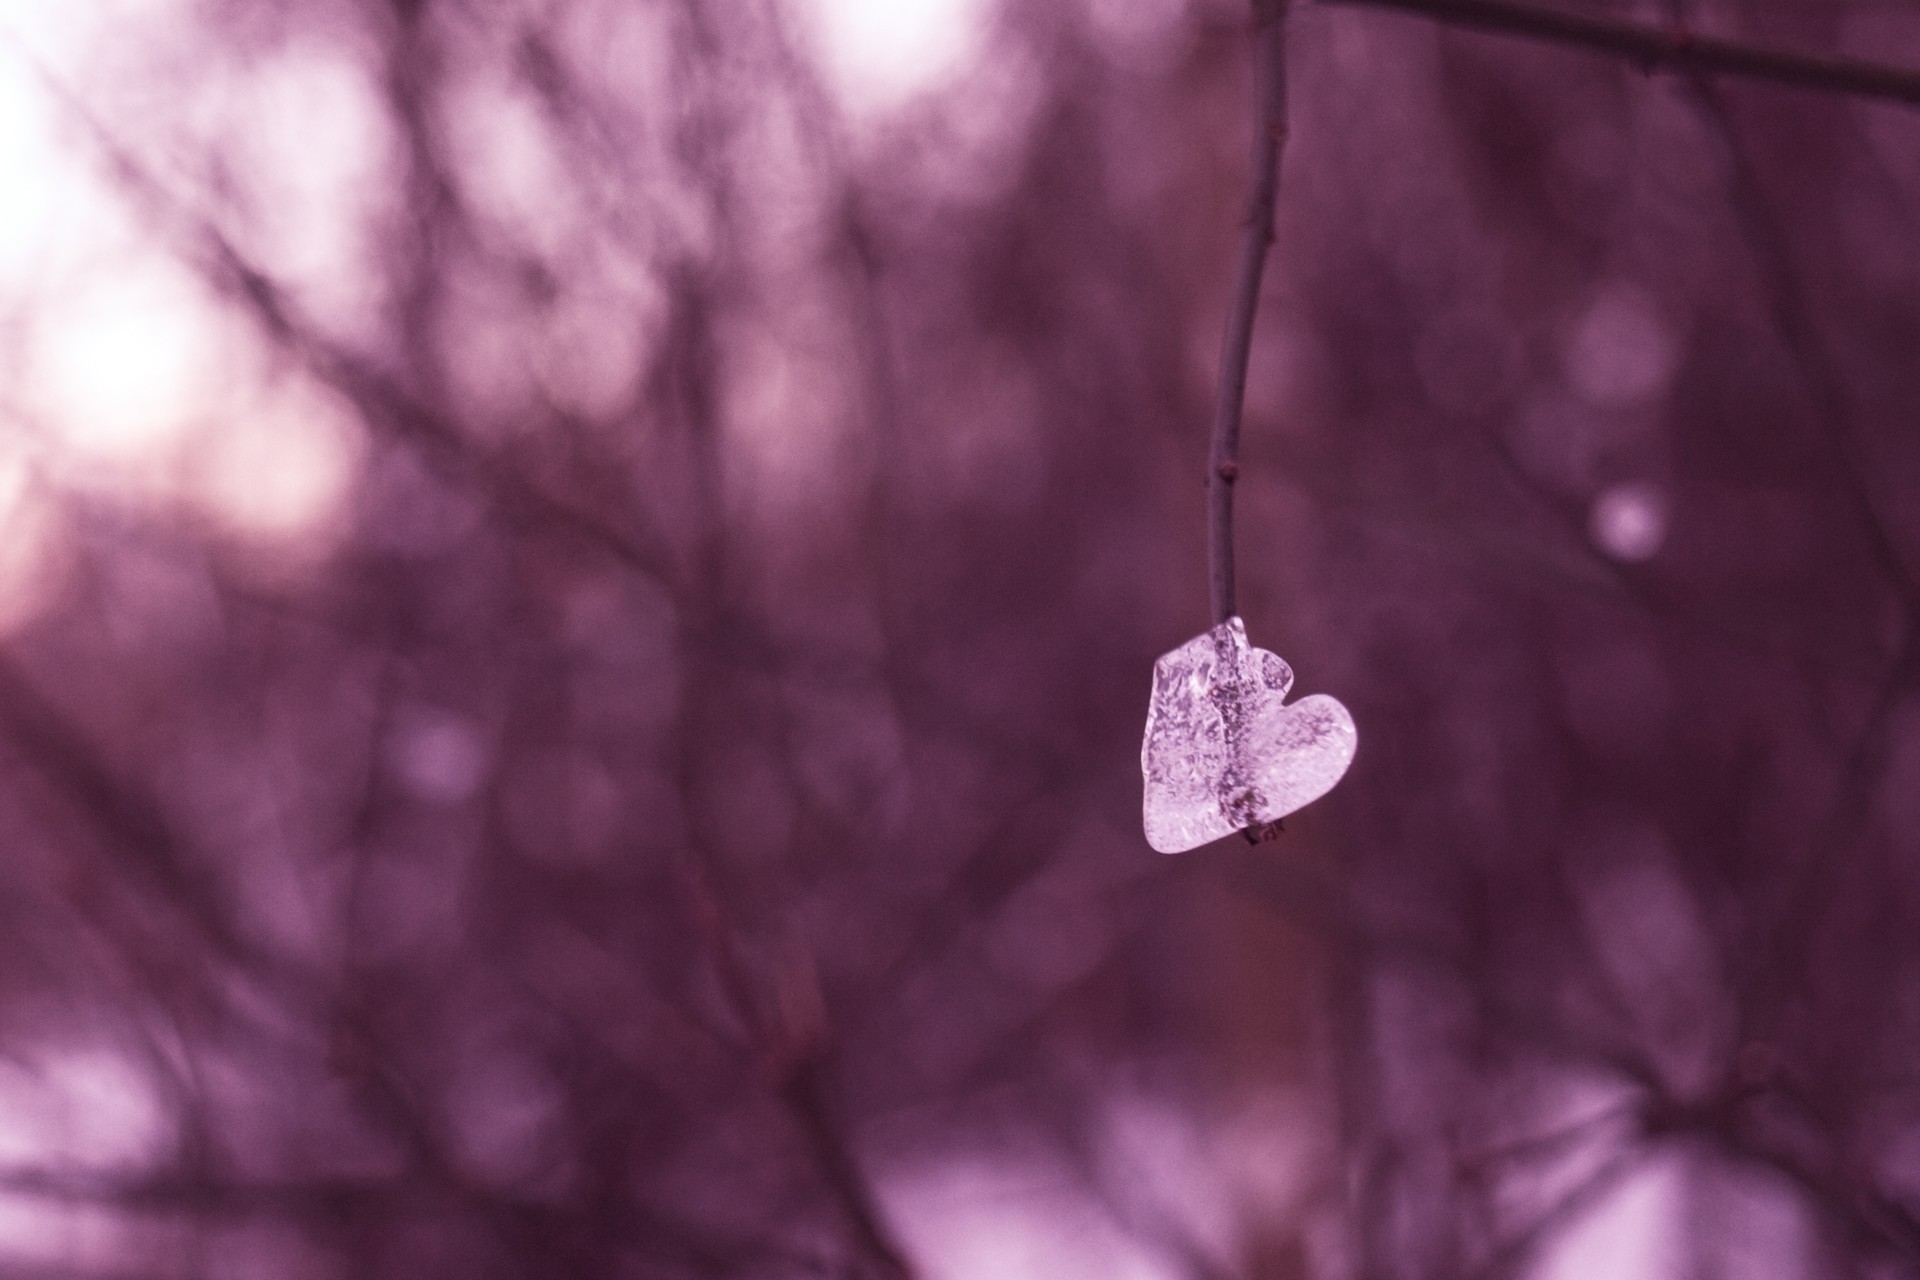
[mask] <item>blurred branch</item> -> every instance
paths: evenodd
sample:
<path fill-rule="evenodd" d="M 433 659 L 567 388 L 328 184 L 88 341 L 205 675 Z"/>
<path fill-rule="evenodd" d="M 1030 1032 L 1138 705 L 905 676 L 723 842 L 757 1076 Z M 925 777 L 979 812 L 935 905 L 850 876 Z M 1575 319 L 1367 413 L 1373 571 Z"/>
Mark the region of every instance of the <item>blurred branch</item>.
<path fill-rule="evenodd" d="M 21 761 L 65 796 L 87 825 L 117 854 L 116 867 L 140 877 L 142 885 L 176 908 L 220 957 L 261 968 L 271 962 L 233 929 L 203 876 L 193 867 L 190 853 L 159 798 L 137 778 L 117 772 L 101 747 L 21 671 L 10 656 L 0 653 L 0 736 L 14 745 Z M 166 966 L 172 977 L 182 976 L 191 962 L 184 956 L 170 956 Z"/>
<path fill-rule="evenodd" d="M 775 1093 L 792 1118 L 870 1276 L 878 1280 L 912 1280 L 914 1270 L 884 1220 L 871 1185 L 848 1146 L 832 1105 L 827 1072 L 828 1032 L 815 976 L 809 963 L 790 964 L 771 981 L 778 987 L 771 1000 L 765 999 L 741 945 L 737 928 L 701 860 L 686 854 L 679 867 L 682 890 L 722 992 L 757 1052 Z"/>
<path fill-rule="evenodd" d="M 1920 71 L 1844 57 L 1777 50 L 1693 33 L 1682 24 L 1665 27 L 1574 14 L 1501 0 L 1319 0 L 1326 4 L 1378 7 L 1417 13 L 1451 26 L 1536 39 L 1627 59 L 1652 72 L 1740 76 L 1803 88 L 1920 106 Z"/>
<path fill-rule="evenodd" d="M 414 1175 L 397 1177 L 317 1176 L 289 1179 L 270 1176 L 211 1177 L 171 1170 L 131 1173 L 0 1168 L 0 1191 L 16 1201 L 229 1223 L 266 1219 L 334 1226 L 389 1219 L 429 1221 L 462 1211 L 500 1216 L 534 1236 L 533 1252 L 547 1251 L 587 1230 L 613 1230 L 623 1251 L 643 1250 L 651 1260 L 669 1259 L 704 1274 L 727 1274 L 757 1266 L 797 1268 L 800 1274 L 822 1272 L 825 1260 L 808 1251 L 787 1248 L 762 1234 L 741 1235 L 642 1203 L 624 1203 L 619 1214 L 585 1223 L 575 1211 L 537 1199 L 461 1181 L 446 1183 Z"/>
<path fill-rule="evenodd" d="M 1477 1280 L 1496 1280 L 1525 1273 L 1550 1245 L 1594 1210 L 1628 1177 L 1642 1166 L 1646 1153 L 1633 1145 L 1615 1153 L 1560 1197 L 1536 1219 L 1507 1241 L 1482 1268 L 1475 1273 Z"/>
<path fill-rule="evenodd" d="M 1879 462 L 1867 449 L 1864 429 L 1845 376 L 1821 332 L 1803 273 L 1795 268 L 1787 224 L 1762 185 L 1761 176 L 1724 101 L 1711 84 L 1692 77 L 1685 82 L 1688 99 L 1726 157 L 1729 204 L 1775 330 L 1798 368 L 1813 404 L 1835 482 L 1855 514 L 1876 569 L 1895 596 L 1902 615 L 1901 638 L 1887 666 L 1864 721 L 1844 759 L 1838 784 L 1818 835 L 1787 868 L 1783 914 L 1762 956 L 1760 990 L 1773 992 L 1776 1006 L 1796 991 L 1809 949 L 1814 947 L 1840 893 L 1842 871 L 1862 849 L 1873 818 L 1872 792 L 1886 780 L 1901 699 L 1920 683 L 1920 583 L 1895 535 L 1890 503 L 1873 489 Z M 1770 1020 L 1745 1010 L 1749 1023 Z M 1777 1006 L 1769 1011 L 1773 1020 L 1784 1015 Z"/>
<path fill-rule="evenodd" d="M 1522 1164 L 1536 1165 L 1565 1159 L 1569 1149 L 1591 1141 L 1595 1134 L 1627 1123 L 1634 1117 L 1635 1109 L 1628 1104 L 1617 1104 L 1546 1132 L 1534 1134 L 1494 1146 L 1456 1153 L 1455 1163 L 1461 1177 L 1483 1178 L 1491 1171 Z"/>
<path fill-rule="evenodd" d="M 876 1280 L 913 1280 L 914 1270 L 884 1221 L 869 1182 L 849 1151 L 831 1107 L 823 1058 L 816 1053 L 794 1064 L 781 1086 L 779 1094 L 800 1126 L 816 1164 L 846 1219 L 850 1231 Z"/>
<path fill-rule="evenodd" d="M 1870 1165 L 1837 1136 L 1835 1123 L 1788 1082 L 1777 1077 L 1757 1084 L 1734 1076 L 1715 1094 L 1694 1103 L 1663 1099 L 1644 1108 L 1641 1121 L 1644 1137 L 1652 1142 L 1676 1135 L 1701 1139 L 1718 1147 L 1728 1157 L 1774 1171 L 1794 1185 L 1857 1245 L 1864 1245 L 1869 1252 L 1900 1261 L 1910 1270 L 1920 1259 L 1920 1219 L 1908 1205 L 1881 1187 Z M 1764 1089 L 1768 1098 L 1793 1103 L 1810 1123 L 1795 1141 L 1763 1133 L 1754 1104 L 1761 1099 L 1756 1089 Z"/>
<path fill-rule="evenodd" d="M 1238 474 L 1238 442 L 1252 334 L 1268 248 L 1273 241 L 1280 152 L 1286 131 L 1285 86 L 1285 0 L 1255 0 L 1256 36 L 1256 111 L 1249 192 L 1234 299 L 1224 336 L 1208 478 L 1210 599 L 1213 624 L 1222 623 L 1235 614 L 1232 514 L 1233 486 Z"/>
<path fill-rule="evenodd" d="M 1822 338 L 1805 285 L 1794 268 L 1786 227 L 1763 190 L 1757 170 L 1719 96 L 1706 83 L 1688 80 L 1689 96 L 1703 122 L 1719 142 L 1728 165 L 1729 202 L 1777 332 L 1798 365 L 1819 417 L 1818 425 L 1831 444 L 1837 481 L 1856 513 L 1877 568 L 1897 593 L 1908 618 L 1920 615 L 1920 581 L 1908 565 L 1868 481 L 1875 471 L 1874 461 L 1866 455 L 1846 379 Z"/>
<path fill-rule="evenodd" d="M 137 156 L 75 90 L 30 52 L 21 53 L 45 90 L 93 144 L 106 172 L 185 263 L 196 268 L 207 282 L 247 310 L 266 337 L 317 380 L 346 399 L 366 424 L 403 445 L 440 477 L 465 484 L 496 509 L 525 518 L 533 527 L 592 546 L 668 588 L 680 603 L 686 592 L 672 552 L 660 537 L 631 520 L 619 522 L 557 495 L 528 473 L 523 460 L 477 442 L 427 396 L 412 391 L 375 361 L 322 334 L 267 271 L 241 251 L 209 212 L 169 184 Z"/>

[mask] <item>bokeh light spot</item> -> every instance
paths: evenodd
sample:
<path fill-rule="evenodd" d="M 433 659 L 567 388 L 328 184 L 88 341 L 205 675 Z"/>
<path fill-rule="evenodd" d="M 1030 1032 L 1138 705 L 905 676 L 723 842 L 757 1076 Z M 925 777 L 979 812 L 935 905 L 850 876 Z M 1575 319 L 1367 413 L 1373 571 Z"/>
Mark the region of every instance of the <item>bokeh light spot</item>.
<path fill-rule="evenodd" d="M 986 20 L 984 0 L 898 0 L 880 5 L 869 0 L 812 0 L 822 51 L 834 85 L 847 105 L 857 113 L 880 113 L 899 107 L 915 97 L 948 84 L 960 74 L 977 54 Z"/>
<path fill-rule="evenodd" d="M 1668 516 L 1666 499 L 1658 489 L 1644 483 L 1626 483 L 1609 488 L 1593 503 L 1590 519 L 1590 532 L 1596 544 L 1614 558 L 1629 562 L 1644 562 L 1658 552 L 1666 537 Z"/>
<path fill-rule="evenodd" d="M 108 263 L 42 314 L 28 362 L 33 401 L 80 472 L 93 480 L 123 481 L 172 459 L 221 393 L 231 366 L 231 336 L 216 305 L 183 269 L 157 259 L 142 259 L 107 270 Z"/>
<path fill-rule="evenodd" d="M 1603 289 L 1570 329 L 1562 355 L 1571 386 L 1594 404 L 1609 408 L 1628 408 L 1645 404 L 1664 394 L 1678 366 L 1681 355 L 1679 336 L 1650 295 L 1637 285 L 1620 281 Z"/>
<path fill-rule="evenodd" d="M 341 511 L 356 473 L 362 444 L 360 422 L 343 403 L 306 379 L 289 379 L 267 388 L 253 409 L 233 415 L 212 435 L 201 463 L 198 497 L 215 515 L 241 533 L 277 542 L 320 531 Z"/>

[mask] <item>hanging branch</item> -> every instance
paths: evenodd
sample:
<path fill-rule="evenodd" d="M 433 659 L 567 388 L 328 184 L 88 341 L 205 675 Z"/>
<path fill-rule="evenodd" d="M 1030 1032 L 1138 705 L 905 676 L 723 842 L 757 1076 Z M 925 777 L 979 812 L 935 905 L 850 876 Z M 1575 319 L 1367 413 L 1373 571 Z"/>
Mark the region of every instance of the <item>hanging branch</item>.
<path fill-rule="evenodd" d="M 1920 71 L 1838 56 L 1796 53 L 1695 34 L 1682 24 L 1665 27 L 1580 15 L 1501 0 L 1321 0 L 1325 3 L 1379 7 L 1416 13 L 1452 26 L 1520 36 L 1587 49 L 1636 62 L 1649 72 L 1742 76 L 1811 89 L 1920 106 Z"/>
<path fill-rule="evenodd" d="M 1286 132 L 1284 52 L 1285 0 L 1255 0 L 1255 123 L 1248 197 L 1235 293 L 1223 340 L 1218 395 L 1213 423 L 1209 476 L 1209 560 L 1212 620 L 1216 625 L 1235 615 L 1232 498 L 1238 471 L 1238 440 L 1252 335 L 1267 252 L 1273 240 L 1280 154 Z"/>

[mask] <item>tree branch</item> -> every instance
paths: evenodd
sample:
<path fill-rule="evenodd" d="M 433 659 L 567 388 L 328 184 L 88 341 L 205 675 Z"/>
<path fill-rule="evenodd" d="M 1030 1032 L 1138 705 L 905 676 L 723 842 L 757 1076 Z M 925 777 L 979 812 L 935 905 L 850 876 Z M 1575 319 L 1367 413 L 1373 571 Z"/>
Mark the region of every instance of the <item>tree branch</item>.
<path fill-rule="evenodd" d="M 1320 0 L 1325 4 L 1368 6 L 1417 13 L 1449 25 L 1526 37 L 1612 55 L 1638 63 L 1649 72 L 1742 76 L 1811 89 L 1920 106 L 1920 71 L 1850 58 L 1776 50 L 1692 33 L 1682 24 L 1665 27 L 1580 15 L 1501 0 Z"/>
<path fill-rule="evenodd" d="M 1253 327 L 1267 252 L 1273 238 L 1280 152 L 1286 132 L 1284 50 L 1286 0 L 1254 0 L 1256 27 L 1256 112 L 1248 197 L 1234 299 L 1224 335 L 1208 477 L 1210 602 L 1215 625 L 1235 615 L 1232 515 L 1233 486 L 1238 474 L 1238 440 Z"/>

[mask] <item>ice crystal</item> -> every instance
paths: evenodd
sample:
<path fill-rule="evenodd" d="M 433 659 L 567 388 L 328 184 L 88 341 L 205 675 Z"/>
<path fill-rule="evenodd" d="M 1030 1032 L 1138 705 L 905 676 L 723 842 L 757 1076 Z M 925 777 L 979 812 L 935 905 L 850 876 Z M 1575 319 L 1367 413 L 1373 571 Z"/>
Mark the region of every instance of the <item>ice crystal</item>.
<path fill-rule="evenodd" d="M 1283 706 L 1293 678 L 1289 666 L 1274 653 L 1249 647 L 1242 619 L 1234 617 L 1158 659 L 1142 754 L 1145 833 L 1150 846 L 1163 853 L 1181 852 L 1242 829 L 1278 820 L 1328 792 L 1350 767 L 1357 741 L 1352 717 L 1336 699 L 1315 694 Z"/>

